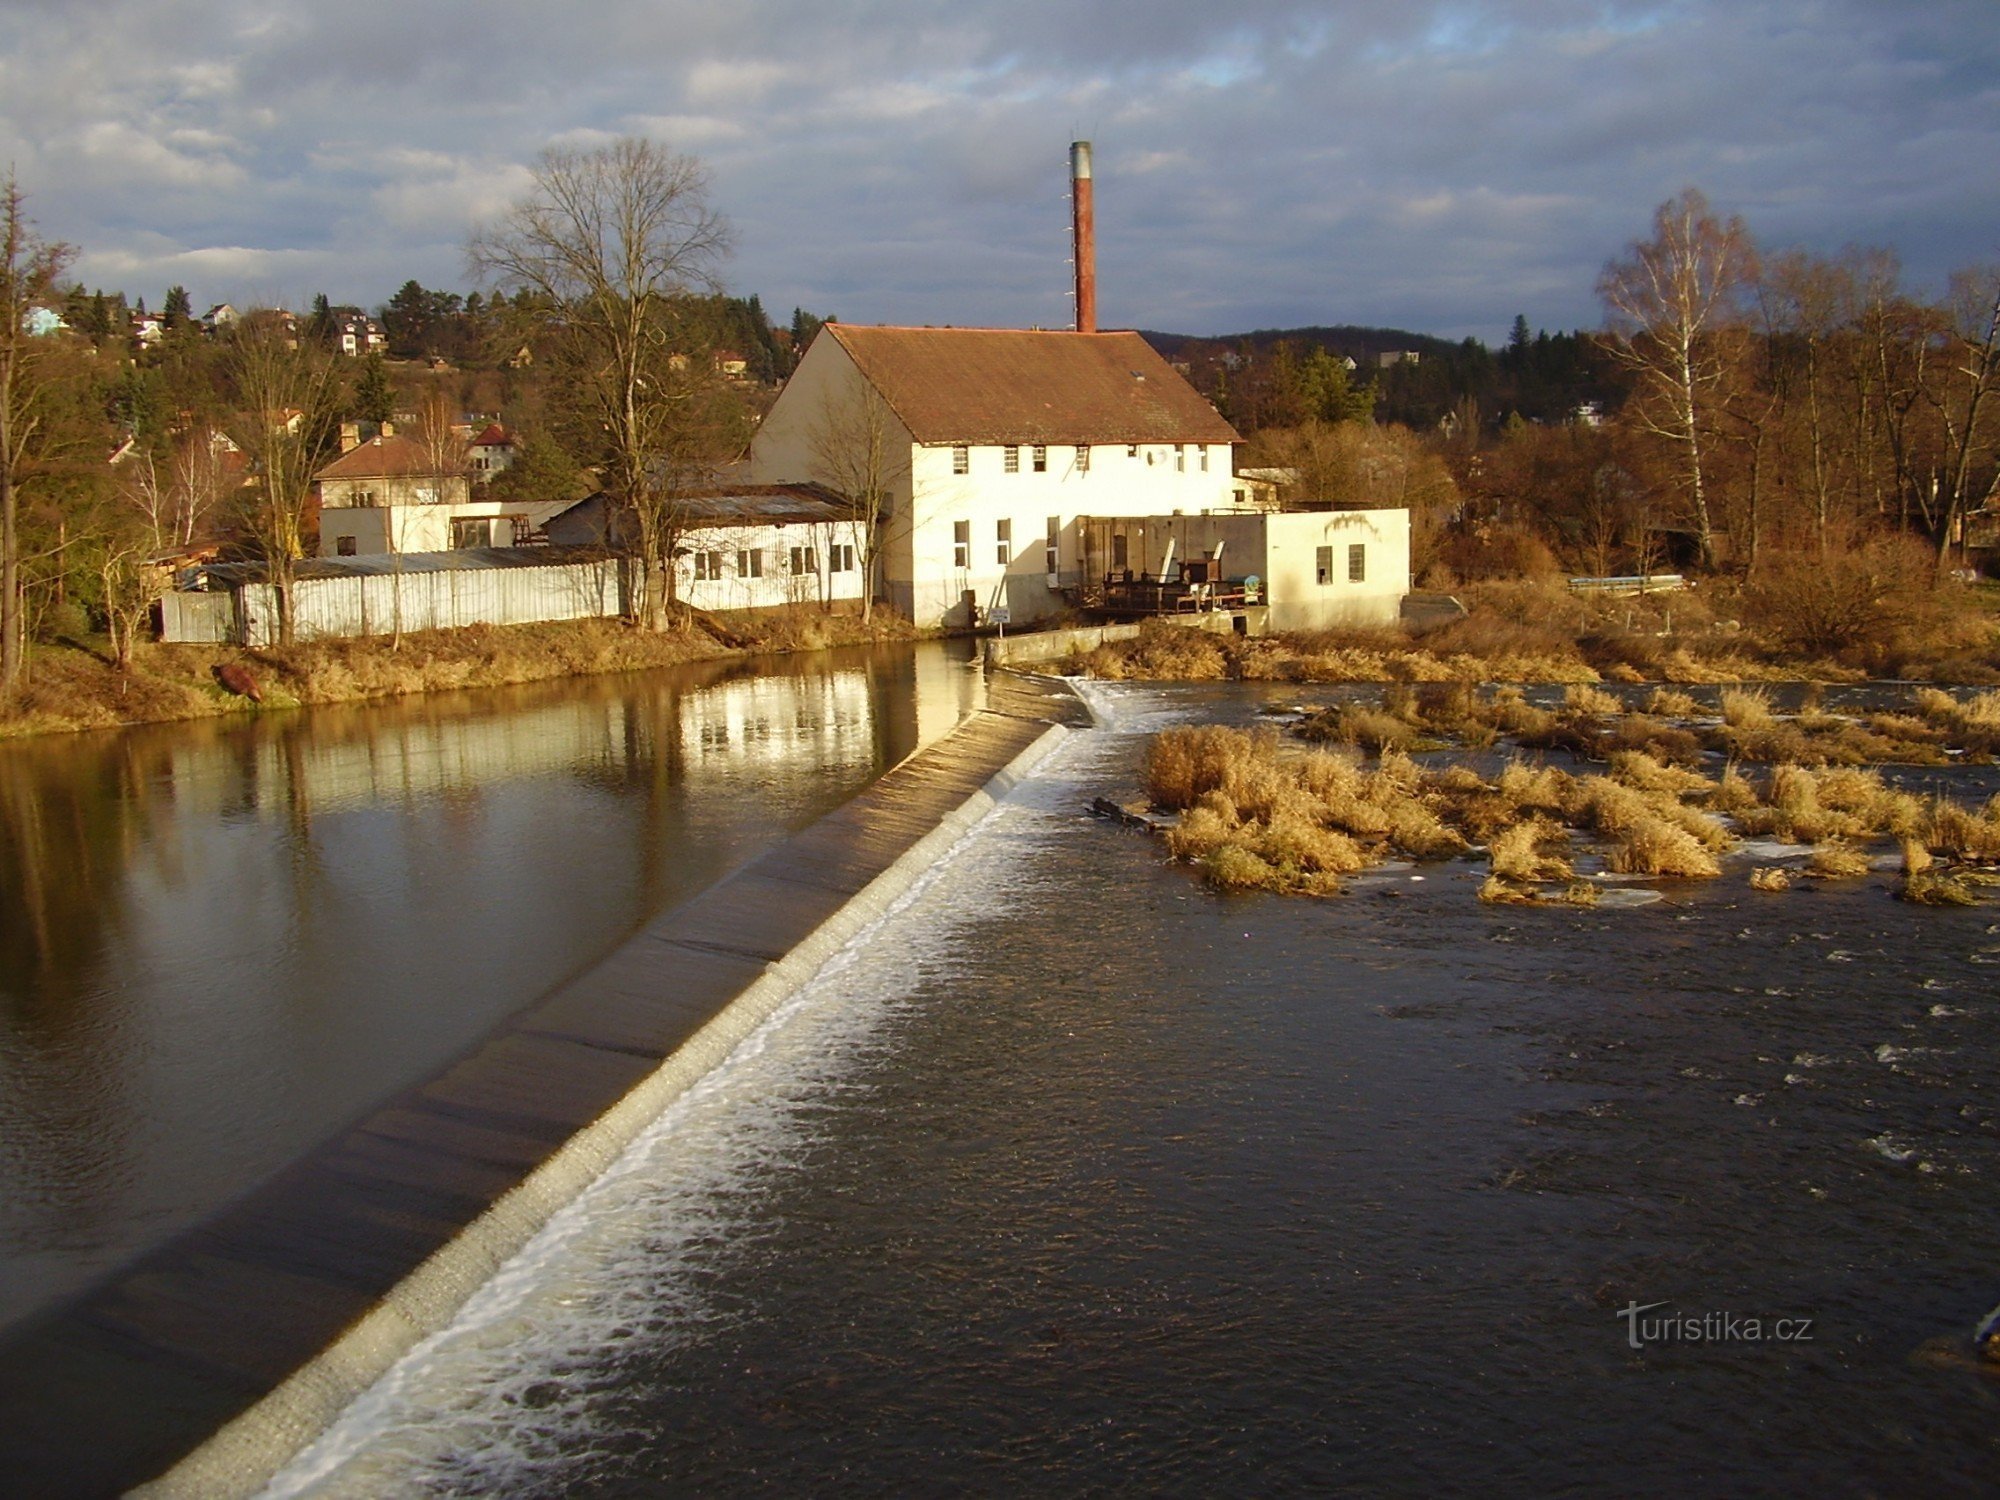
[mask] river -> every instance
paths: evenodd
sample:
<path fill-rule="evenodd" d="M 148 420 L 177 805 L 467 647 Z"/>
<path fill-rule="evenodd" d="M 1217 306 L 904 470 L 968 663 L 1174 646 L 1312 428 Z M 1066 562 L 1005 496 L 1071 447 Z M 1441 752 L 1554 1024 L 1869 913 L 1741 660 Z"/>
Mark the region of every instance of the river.
<path fill-rule="evenodd" d="M 1331 901 L 1213 895 L 1147 838 L 1081 815 L 1091 797 L 1131 795 L 1146 733 L 1174 721 L 1248 715 L 1272 690 L 1089 687 L 1100 721 L 1057 754 L 534 1241 L 446 1330 L 410 1355 L 272 1486 L 281 1496 L 1026 1493 L 1989 1494 L 2000 1453 L 2000 1384 L 1927 1352 L 2000 1301 L 1991 1249 L 2000 1129 L 1992 1059 L 2000 1045 L 2000 909 L 1908 908 L 1875 879 L 1813 894 L 1751 891 L 1746 858 L 1651 905 L 1589 911 L 1480 906 L 1472 863 L 1385 870 Z"/>
<path fill-rule="evenodd" d="M 934 644 L 681 668 L 367 706 L 145 727 L 0 745 L 0 1326 L 47 1305 L 206 1215 L 395 1092 L 454 1059 L 498 1021 L 597 960 L 642 922 L 833 807 L 983 702 L 984 678 L 959 648 Z"/>

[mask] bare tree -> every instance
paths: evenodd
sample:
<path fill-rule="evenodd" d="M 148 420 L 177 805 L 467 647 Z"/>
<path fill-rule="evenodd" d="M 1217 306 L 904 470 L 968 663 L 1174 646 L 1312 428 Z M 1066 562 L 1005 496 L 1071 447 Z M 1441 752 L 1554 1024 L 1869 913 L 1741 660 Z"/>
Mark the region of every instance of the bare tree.
<path fill-rule="evenodd" d="M 2000 436 L 1995 427 L 2000 389 L 2000 265 L 1964 269 L 1952 274 L 1941 331 L 1942 352 L 1928 371 L 1921 390 L 1942 429 L 1942 449 L 1934 478 L 1937 554 L 1940 570 L 1946 565 L 1967 514 L 1982 497 L 2000 488 L 2000 474 L 1994 473 L 1994 450 Z"/>
<path fill-rule="evenodd" d="M 1714 524 L 1706 465 L 1711 402 L 1725 372 L 1717 333 L 1738 319 L 1740 292 L 1755 272 L 1755 250 L 1741 219 L 1718 220 L 1701 193 L 1690 187 L 1655 211 L 1653 239 L 1632 245 L 1626 258 L 1607 264 L 1598 285 L 1612 335 L 1603 348 L 1638 377 L 1635 398 L 1628 406 L 1641 430 L 1667 442 L 1678 452 L 1677 470 L 1703 563 L 1712 567 L 1716 557 Z"/>
<path fill-rule="evenodd" d="M 693 294 L 718 287 L 714 269 L 729 247 L 727 224 L 710 206 L 708 176 L 699 162 L 646 139 L 626 138 L 592 151 L 550 148 L 534 169 L 532 190 L 497 221 L 472 237 L 467 256 L 476 274 L 497 286 L 527 293 L 548 310 L 548 332 L 582 426 L 602 437 L 604 489 L 627 521 L 646 575 L 641 616 L 659 625 L 673 588 L 674 560 L 685 525 L 685 495 L 699 471 L 715 460 L 711 365 L 699 343 Z"/>
<path fill-rule="evenodd" d="M 829 391 L 807 434 L 814 472 L 819 481 L 846 501 L 853 514 L 863 590 L 862 615 L 864 624 L 872 618 L 872 604 L 879 585 L 879 563 L 895 482 L 909 472 L 909 445 L 895 441 L 896 419 L 880 393 L 871 384 L 842 398 Z"/>
<path fill-rule="evenodd" d="M 244 529 L 265 559 L 277 596 L 280 641 L 289 644 L 293 637 L 292 593 L 297 560 L 304 554 L 306 516 L 315 475 L 335 443 L 340 381 L 331 352 L 311 341 L 293 341 L 275 323 L 239 332 L 229 360 L 237 409 L 233 438 L 250 460 L 253 483 L 240 518 Z"/>
<path fill-rule="evenodd" d="M 57 278 L 73 253 L 69 246 L 37 238 L 25 211 L 24 197 L 11 171 L 0 186 L 0 694 L 18 688 L 26 670 L 26 615 L 20 518 L 20 487 L 41 449 L 47 426 L 47 383 L 43 378 L 45 343 L 26 327 L 31 308 L 52 294 Z"/>

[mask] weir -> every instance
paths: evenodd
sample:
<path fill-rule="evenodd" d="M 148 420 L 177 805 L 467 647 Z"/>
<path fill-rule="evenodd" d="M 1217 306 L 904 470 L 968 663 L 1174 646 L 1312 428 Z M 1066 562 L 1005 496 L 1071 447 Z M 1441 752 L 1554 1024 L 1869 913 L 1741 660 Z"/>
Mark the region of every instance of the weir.
<path fill-rule="evenodd" d="M 642 929 L 601 963 L 503 1024 L 467 1057 L 385 1105 L 196 1230 L 143 1257 L 74 1303 L 16 1329 L 0 1350 L 0 1475 L 19 1494 L 218 1496 L 251 1494 L 402 1355 L 448 1323 L 466 1299 L 668 1105 L 714 1066 L 971 827 L 1087 715 L 1076 701 L 1019 678 L 996 684 L 991 707 L 892 769 L 853 800 Z"/>

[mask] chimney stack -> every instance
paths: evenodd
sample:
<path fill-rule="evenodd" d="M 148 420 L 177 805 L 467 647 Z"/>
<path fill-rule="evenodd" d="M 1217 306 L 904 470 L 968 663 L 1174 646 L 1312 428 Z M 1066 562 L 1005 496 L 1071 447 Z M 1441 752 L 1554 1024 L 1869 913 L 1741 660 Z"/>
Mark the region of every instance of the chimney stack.
<path fill-rule="evenodd" d="M 1071 154 L 1073 220 L 1073 253 L 1075 272 L 1075 307 L 1076 331 L 1096 332 L 1096 284 L 1094 260 L 1094 213 L 1090 142 L 1080 141 L 1072 143 Z"/>

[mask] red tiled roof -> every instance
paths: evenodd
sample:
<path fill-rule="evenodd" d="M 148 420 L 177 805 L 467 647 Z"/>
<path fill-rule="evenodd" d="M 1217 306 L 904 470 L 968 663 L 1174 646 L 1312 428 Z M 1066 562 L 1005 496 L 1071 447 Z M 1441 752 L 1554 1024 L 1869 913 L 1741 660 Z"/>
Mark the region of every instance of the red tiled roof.
<path fill-rule="evenodd" d="M 405 477 L 430 475 L 436 473 L 436 465 L 421 443 L 407 436 L 397 435 L 385 438 L 376 437 L 343 454 L 318 472 L 315 478 L 319 480 Z"/>
<path fill-rule="evenodd" d="M 1194 388 L 1136 333 L 873 327 L 828 323 L 824 334 L 834 337 L 919 443 L 1232 443 L 1237 433 Z"/>
<path fill-rule="evenodd" d="M 470 446 L 479 447 L 513 446 L 513 439 L 498 422 L 488 424 L 480 433 L 470 439 Z"/>

